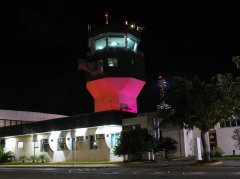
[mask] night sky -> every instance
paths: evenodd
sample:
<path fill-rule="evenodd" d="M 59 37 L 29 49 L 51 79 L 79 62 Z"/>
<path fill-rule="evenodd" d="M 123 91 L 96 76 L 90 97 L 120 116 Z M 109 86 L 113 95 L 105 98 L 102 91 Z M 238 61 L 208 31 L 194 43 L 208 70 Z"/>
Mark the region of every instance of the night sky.
<path fill-rule="evenodd" d="M 232 56 L 240 54 L 240 31 L 239 27 L 240 17 L 240 3 L 236 1 L 163 1 L 97 1 L 66 0 L 56 1 L 4 1 L 0 0 L 0 40 L 1 44 L 0 57 L 0 109 L 34 111 L 69 115 L 93 112 L 93 99 L 86 90 L 85 73 L 77 70 L 77 58 L 84 58 L 87 51 L 87 24 L 101 25 L 105 23 L 104 12 L 109 11 L 109 23 L 122 23 L 126 20 L 133 22 L 143 28 L 140 49 L 145 55 L 147 77 L 147 83 L 138 97 L 139 112 L 154 111 L 158 102 L 158 95 L 157 78 L 160 73 L 169 81 L 173 75 L 199 76 L 204 80 L 208 80 L 213 74 L 230 72 L 235 73 L 236 69 L 232 61 Z"/>

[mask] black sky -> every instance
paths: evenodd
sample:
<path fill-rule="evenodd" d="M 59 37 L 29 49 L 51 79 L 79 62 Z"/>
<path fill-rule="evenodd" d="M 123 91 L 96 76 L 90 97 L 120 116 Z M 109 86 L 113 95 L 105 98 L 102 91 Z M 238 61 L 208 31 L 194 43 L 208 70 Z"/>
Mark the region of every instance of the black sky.
<path fill-rule="evenodd" d="M 1 77 L 0 98 L 0 108 L 66 114 L 70 115 L 89 112 L 93 112 L 93 100 L 85 88 L 85 73 L 77 71 L 77 58 L 84 58 L 87 50 L 87 24 L 104 24 L 104 12 L 109 11 L 109 23 L 122 23 L 126 20 L 134 22 L 144 28 L 140 48 L 145 54 L 147 77 L 147 83 L 139 97 L 139 112 L 154 110 L 157 103 L 158 89 L 156 85 L 158 75 L 163 74 L 167 79 L 174 75 L 186 75 L 190 76 L 197 75 L 206 80 L 217 73 L 235 72 L 235 67 L 231 60 L 232 56 L 240 54 L 240 31 L 239 27 L 240 13 L 240 3 L 236 1 L 150 1 L 95 1 L 63 0 L 61 1 L 0 1 L 0 18 L 1 30 L 0 40 L 1 44 L 0 59 L 0 73 Z"/>

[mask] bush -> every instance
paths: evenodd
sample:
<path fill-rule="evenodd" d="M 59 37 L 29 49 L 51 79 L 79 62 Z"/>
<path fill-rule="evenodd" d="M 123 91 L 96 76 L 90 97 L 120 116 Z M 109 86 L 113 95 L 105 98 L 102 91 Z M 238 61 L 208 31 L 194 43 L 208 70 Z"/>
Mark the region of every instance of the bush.
<path fill-rule="evenodd" d="M 47 162 L 49 160 L 47 156 L 44 154 L 42 154 L 38 156 L 37 159 L 39 161 L 41 161 L 41 163 Z"/>
<path fill-rule="evenodd" d="M 210 152 L 210 156 L 213 157 L 220 157 L 223 155 L 221 154 L 225 154 L 224 153 L 221 148 L 217 147 L 213 147 L 213 148 Z"/>
<path fill-rule="evenodd" d="M 14 159 L 15 159 L 14 153 L 10 151 L 9 151 L 5 153 L 3 147 L 4 146 L 0 144 L 0 162 L 4 162 L 13 160 Z"/>
<path fill-rule="evenodd" d="M 21 157 L 20 155 L 18 160 L 24 163 L 26 163 L 24 162 L 28 159 L 27 158 L 25 155 L 21 155 Z"/>
<path fill-rule="evenodd" d="M 30 157 L 29 155 L 28 161 L 35 163 L 37 161 L 37 157 L 33 155 L 31 155 Z"/>

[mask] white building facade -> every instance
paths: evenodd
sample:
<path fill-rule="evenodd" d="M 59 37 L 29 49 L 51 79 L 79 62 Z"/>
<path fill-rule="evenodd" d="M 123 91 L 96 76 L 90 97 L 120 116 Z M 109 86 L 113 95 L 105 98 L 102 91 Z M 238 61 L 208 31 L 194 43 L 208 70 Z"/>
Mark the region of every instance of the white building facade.
<path fill-rule="evenodd" d="M 109 161 L 123 161 L 123 157 L 118 157 L 113 154 L 113 149 L 122 130 L 126 128 L 144 128 L 148 129 L 149 133 L 157 138 L 164 137 L 170 137 L 174 139 L 178 142 L 176 151 L 168 156 L 173 158 L 182 157 L 197 157 L 197 147 L 196 142 L 197 138 L 200 138 L 200 132 L 198 129 L 190 130 L 182 129 L 175 126 L 167 126 L 164 128 L 159 128 L 155 115 L 155 113 L 148 113 L 136 115 L 129 113 L 117 111 L 107 111 L 96 113 L 86 114 L 78 116 L 64 117 L 35 122 L 12 126 L 2 127 L 0 131 L 0 138 L 5 142 L 5 152 L 10 151 L 14 153 L 16 161 L 23 155 L 27 157 L 34 156 L 38 156 L 44 154 L 48 157 L 49 161 L 55 162 L 72 161 L 86 161 L 90 162 Z M 217 124 L 214 129 L 210 130 L 207 135 L 207 142 L 211 148 L 217 146 L 225 153 L 222 155 L 240 155 L 240 149 L 235 147 L 235 142 L 232 138 L 233 132 L 238 126 L 238 120 L 230 123 Z"/>

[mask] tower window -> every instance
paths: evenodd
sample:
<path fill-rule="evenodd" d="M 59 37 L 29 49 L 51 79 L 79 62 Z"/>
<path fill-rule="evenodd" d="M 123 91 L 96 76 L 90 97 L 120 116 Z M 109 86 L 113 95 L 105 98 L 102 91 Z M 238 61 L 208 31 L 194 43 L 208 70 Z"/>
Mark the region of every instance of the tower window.
<path fill-rule="evenodd" d="M 133 65 L 135 63 L 133 57 L 131 61 L 132 63 Z"/>
<path fill-rule="evenodd" d="M 127 40 L 127 48 L 135 52 L 137 51 L 137 40 L 136 39 L 132 37 L 128 37 Z"/>
<path fill-rule="evenodd" d="M 111 34 L 110 32 L 108 39 L 108 46 L 112 48 L 117 48 L 115 47 L 120 48 L 125 48 L 126 44 L 125 39 L 123 34 Z"/>
<path fill-rule="evenodd" d="M 101 50 L 105 48 L 106 48 L 106 37 L 102 37 L 98 39 L 97 38 L 95 42 L 96 50 Z"/>
<path fill-rule="evenodd" d="M 118 65 L 118 63 L 117 58 L 108 58 L 108 66 L 111 67 L 117 67 Z"/>
<path fill-rule="evenodd" d="M 101 58 L 99 61 L 98 59 L 98 63 L 97 67 L 98 65 L 98 70 L 99 72 L 103 72 L 104 71 L 103 64 L 103 60 Z"/>

